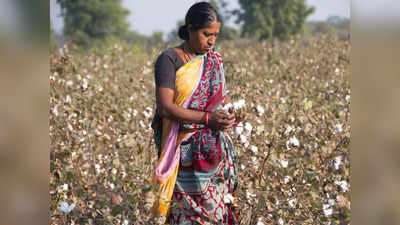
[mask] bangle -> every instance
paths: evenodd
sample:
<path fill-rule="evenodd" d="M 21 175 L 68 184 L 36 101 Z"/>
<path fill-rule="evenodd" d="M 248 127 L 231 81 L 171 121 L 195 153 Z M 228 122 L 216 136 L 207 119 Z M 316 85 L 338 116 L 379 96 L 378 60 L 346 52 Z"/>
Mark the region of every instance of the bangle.
<path fill-rule="evenodd" d="M 208 125 L 209 121 L 209 113 L 207 112 L 205 112 L 203 116 L 203 123 L 206 125 Z"/>

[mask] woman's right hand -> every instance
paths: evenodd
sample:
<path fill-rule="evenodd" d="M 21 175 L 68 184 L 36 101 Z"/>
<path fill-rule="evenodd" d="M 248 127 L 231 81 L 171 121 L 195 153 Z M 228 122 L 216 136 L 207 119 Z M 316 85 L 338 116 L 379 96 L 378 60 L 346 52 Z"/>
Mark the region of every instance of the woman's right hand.
<path fill-rule="evenodd" d="M 231 128 L 234 124 L 235 119 L 235 115 L 234 114 L 224 110 L 218 110 L 210 113 L 210 117 L 208 125 L 211 129 L 218 130 L 225 130 Z"/>

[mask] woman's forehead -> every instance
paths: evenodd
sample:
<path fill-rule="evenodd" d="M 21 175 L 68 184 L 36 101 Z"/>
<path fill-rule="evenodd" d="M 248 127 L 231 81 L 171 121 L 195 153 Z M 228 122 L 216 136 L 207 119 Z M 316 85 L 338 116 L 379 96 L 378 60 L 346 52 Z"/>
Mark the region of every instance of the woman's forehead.
<path fill-rule="evenodd" d="M 216 32 L 220 32 L 219 31 L 221 24 L 221 23 L 217 21 L 214 21 L 207 26 L 201 29 L 202 30 L 207 31 L 212 33 Z"/>

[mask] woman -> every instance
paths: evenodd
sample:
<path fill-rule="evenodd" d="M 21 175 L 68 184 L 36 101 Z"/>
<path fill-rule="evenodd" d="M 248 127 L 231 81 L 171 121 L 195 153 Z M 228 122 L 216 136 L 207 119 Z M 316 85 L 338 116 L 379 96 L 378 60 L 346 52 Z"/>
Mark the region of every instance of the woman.
<path fill-rule="evenodd" d="M 152 124 L 159 159 L 157 163 L 153 184 L 157 192 L 157 197 L 152 209 L 153 217 L 164 218 L 172 225 L 203 224 L 240 224 L 229 205 L 225 205 L 226 196 L 233 195 L 237 185 L 238 170 L 236 152 L 229 137 L 225 131 L 230 128 L 241 119 L 235 119 L 235 115 L 221 108 L 231 100 L 226 95 L 225 80 L 221 56 L 212 50 L 220 30 L 221 20 L 216 10 L 208 2 L 201 2 L 193 5 L 186 14 L 185 23 L 179 30 L 179 37 L 185 41 L 179 46 L 165 51 L 158 57 L 155 67 L 156 97 L 157 111 Z"/>

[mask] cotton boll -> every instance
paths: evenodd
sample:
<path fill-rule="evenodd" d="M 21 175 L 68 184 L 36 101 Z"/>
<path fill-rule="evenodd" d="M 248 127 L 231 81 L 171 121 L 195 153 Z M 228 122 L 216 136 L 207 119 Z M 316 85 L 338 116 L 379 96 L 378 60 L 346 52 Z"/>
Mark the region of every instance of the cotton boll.
<path fill-rule="evenodd" d="M 299 140 L 295 137 L 297 136 L 293 136 L 293 137 L 289 139 L 286 143 L 286 147 L 288 150 L 291 149 L 291 145 L 292 146 L 298 147 L 300 145 Z"/>
<path fill-rule="evenodd" d="M 336 157 L 335 157 L 332 163 L 334 168 L 337 170 L 338 170 L 340 166 L 343 162 L 342 163 L 343 159 L 343 156 L 338 156 Z"/>
<path fill-rule="evenodd" d="M 323 204 L 323 211 L 326 217 L 331 216 L 333 212 L 333 208 L 328 204 Z"/>
<path fill-rule="evenodd" d="M 335 184 L 339 186 L 340 186 L 344 193 L 345 192 L 348 190 L 348 185 L 346 181 L 335 181 Z"/>
<path fill-rule="evenodd" d="M 293 127 L 289 125 L 288 125 L 285 130 L 284 134 L 287 135 L 292 131 L 294 130 L 294 127 Z"/>
<path fill-rule="evenodd" d="M 256 225 L 264 225 L 263 220 L 262 216 L 261 218 L 260 216 L 257 220 L 257 221 Z"/>
<path fill-rule="evenodd" d="M 280 160 L 280 163 L 283 168 L 286 168 L 288 165 L 288 161 L 286 160 Z"/>
<path fill-rule="evenodd" d="M 294 208 L 296 204 L 296 199 L 295 198 L 293 199 L 288 200 L 288 203 L 291 208 Z"/>
<path fill-rule="evenodd" d="M 334 134 L 338 134 L 342 132 L 342 125 L 340 124 L 336 124 L 334 127 L 333 135 Z"/>
<path fill-rule="evenodd" d="M 234 201 L 234 197 L 229 193 L 225 195 L 224 198 L 224 203 L 227 204 L 232 203 Z"/>
<path fill-rule="evenodd" d="M 246 131 L 246 136 L 249 136 L 250 135 L 253 128 L 251 124 L 247 122 L 246 121 L 244 128 Z"/>
<path fill-rule="evenodd" d="M 335 74 L 338 75 L 340 74 L 340 69 L 338 68 L 335 69 Z"/>
<path fill-rule="evenodd" d="M 264 114 L 265 110 L 264 109 L 261 105 L 257 105 L 256 109 L 258 113 L 258 116 L 262 116 L 260 115 Z"/>
<path fill-rule="evenodd" d="M 247 199 L 255 198 L 256 196 L 256 194 L 254 194 L 248 191 L 246 191 L 246 195 Z"/>
<path fill-rule="evenodd" d="M 237 110 L 243 108 L 245 105 L 245 101 L 246 100 L 242 99 L 238 101 L 233 103 L 233 106 L 235 110 Z"/>
<path fill-rule="evenodd" d="M 88 87 L 88 80 L 84 78 L 83 80 L 82 78 L 82 86 L 81 84 L 82 89 L 86 90 Z"/>
<path fill-rule="evenodd" d="M 227 111 L 231 108 L 233 108 L 233 104 L 231 103 L 227 103 L 229 104 L 225 104 L 222 108 L 222 109 Z"/>
<path fill-rule="evenodd" d="M 68 80 L 66 83 L 67 88 L 68 87 L 72 87 L 73 85 L 73 81 L 72 80 Z"/>
<path fill-rule="evenodd" d="M 242 135 L 239 135 L 239 140 L 241 144 L 244 144 L 248 141 L 247 140 L 246 136 Z"/>
<path fill-rule="evenodd" d="M 111 190 L 113 190 L 115 187 L 116 186 L 112 183 L 109 184 Z"/>
<path fill-rule="evenodd" d="M 235 134 L 238 135 L 242 134 L 243 130 L 244 130 L 243 126 L 236 126 L 235 129 Z"/>
<path fill-rule="evenodd" d="M 258 148 L 256 146 L 252 145 L 251 144 L 250 149 L 251 151 L 256 154 L 257 152 L 258 154 Z"/>
<path fill-rule="evenodd" d="M 75 207 L 75 205 L 73 202 L 70 206 L 67 202 L 62 201 L 61 203 L 60 201 L 59 207 L 58 209 L 62 212 L 67 214 L 71 212 Z"/>
<path fill-rule="evenodd" d="M 289 183 L 290 179 L 290 176 L 285 176 L 284 178 L 284 182 L 285 184 Z"/>

